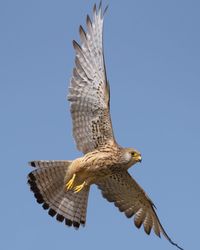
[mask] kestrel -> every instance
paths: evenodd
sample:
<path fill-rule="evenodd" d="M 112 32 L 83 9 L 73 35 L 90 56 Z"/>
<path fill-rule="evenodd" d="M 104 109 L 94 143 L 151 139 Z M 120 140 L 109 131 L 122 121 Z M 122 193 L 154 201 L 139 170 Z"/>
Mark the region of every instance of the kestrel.
<path fill-rule="evenodd" d="M 55 216 L 58 221 L 63 222 L 67 225 L 77 228 L 81 225 L 85 226 L 88 196 L 91 184 L 96 184 L 102 192 L 103 197 L 112 202 L 129 218 L 134 215 L 134 222 L 137 228 L 140 228 L 143 223 L 145 233 L 150 234 L 152 227 L 156 235 L 160 237 L 161 233 L 174 245 L 180 249 L 183 249 L 172 241 L 161 224 L 155 211 L 155 206 L 148 196 L 131 176 L 128 172 L 129 168 L 142 160 L 140 152 L 133 148 L 123 148 L 115 141 L 110 115 L 110 92 L 109 85 L 106 74 L 105 62 L 103 48 L 103 25 L 104 15 L 107 7 L 103 12 L 101 2 L 98 8 L 94 4 L 93 15 L 93 22 L 88 15 L 86 21 L 87 32 L 80 26 L 79 30 L 81 42 L 80 45 L 74 40 L 73 45 L 76 54 L 75 59 L 75 65 L 70 83 L 68 99 L 70 103 L 72 120 L 73 120 L 73 133 L 76 143 L 78 149 L 84 153 L 83 156 L 74 160 L 46 161 L 42 160 L 36 161 L 32 161 L 28 164 L 36 168 L 28 176 L 28 182 L 32 191 L 33 191 L 38 203 L 42 204 L 43 208 L 48 210 L 49 215 Z"/>

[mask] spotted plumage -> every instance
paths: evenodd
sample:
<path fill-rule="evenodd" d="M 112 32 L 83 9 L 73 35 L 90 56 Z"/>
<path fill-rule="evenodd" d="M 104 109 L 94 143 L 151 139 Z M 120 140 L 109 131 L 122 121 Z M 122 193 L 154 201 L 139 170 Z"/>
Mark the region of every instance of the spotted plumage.
<path fill-rule="evenodd" d="M 107 79 L 103 49 L 103 29 L 104 13 L 100 4 L 98 9 L 94 5 L 93 14 L 93 21 L 87 15 L 86 24 L 87 28 L 86 32 L 81 25 L 79 29 L 81 41 L 80 45 L 75 41 L 73 41 L 73 46 L 75 50 L 75 65 L 70 83 L 68 96 L 73 124 L 73 135 L 78 149 L 84 153 L 82 157 L 69 161 L 65 160 L 59 161 L 31 161 L 30 164 L 34 169 L 28 176 L 28 182 L 33 192 L 38 203 L 42 204 L 43 208 L 53 217 L 69 226 L 73 226 L 78 229 L 80 225 L 85 225 L 88 197 L 91 184 L 96 184 L 102 192 L 103 197 L 109 201 L 114 202 L 115 206 L 129 218 L 134 217 L 134 224 L 139 228 L 143 225 L 145 231 L 148 235 L 153 230 L 157 236 L 164 235 L 172 244 L 181 249 L 183 249 L 173 242 L 166 232 L 161 224 L 155 211 L 155 207 L 153 203 L 145 192 L 129 174 L 128 169 L 142 159 L 140 152 L 132 148 L 124 148 L 118 145 L 114 137 L 110 114 L 110 87 Z"/>

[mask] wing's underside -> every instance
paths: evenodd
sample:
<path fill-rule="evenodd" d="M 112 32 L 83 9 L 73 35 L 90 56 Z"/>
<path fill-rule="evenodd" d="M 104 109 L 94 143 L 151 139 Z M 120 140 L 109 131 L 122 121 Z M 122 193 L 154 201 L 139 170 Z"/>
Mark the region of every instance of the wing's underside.
<path fill-rule="evenodd" d="M 173 242 L 166 232 L 161 224 L 157 215 L 155 211 L 155 207 L 153 203 L 136 181 L 133 179 L 127 171 L 118 171 L 118 172 L 103 179 L 96 185 L 102 190 L 102 194 L 104 198 L 111 202 L 114 202 L 115 206 L 118 207 L 121 212 L 124 212 L 127 217 L 130 218 L 134 215 L 134 222 L 137 228 L 140 228 L 143 224 L 144 230 L 149 235 L 152 229 L 153 229 L 156 235 L 160 237 L 162 233 L 168 241 L 180 249 L 183 250 L 183 249 Z"/>
<path fill-rule="evenodd" d="M 73 133 L 78 149 L 85 153 L 93 150 L 105 144 L 109 141 L 114 139 L 110 116 L 109 103 L 109 85 L 106 77 L 106 73 L 103 50 L 103 16 L 101 4 L 98 9 L 94 5 L 93 16 L 93 22 L 88 15 L 86 22 L 87 27 L 87 31 L 85 32 L 81 25 L 79 30 L 81 41 L 81 46 L 75 41 L 72 42 L 76 53 L 75 63 L 75 67 L 73 71 L 73 75 L 70 83 L 68 99 L 71 104 L 71 112 L 73 123 Z"/>

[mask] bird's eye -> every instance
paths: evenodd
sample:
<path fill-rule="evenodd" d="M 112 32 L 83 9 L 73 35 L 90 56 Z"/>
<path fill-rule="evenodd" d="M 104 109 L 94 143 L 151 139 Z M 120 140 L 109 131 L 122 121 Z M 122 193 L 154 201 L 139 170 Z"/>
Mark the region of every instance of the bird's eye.
<path fill-rule="evenodd" d="M 135 152 L 131 152 L 131 155 L 134 156 L 135 154 Z"/>

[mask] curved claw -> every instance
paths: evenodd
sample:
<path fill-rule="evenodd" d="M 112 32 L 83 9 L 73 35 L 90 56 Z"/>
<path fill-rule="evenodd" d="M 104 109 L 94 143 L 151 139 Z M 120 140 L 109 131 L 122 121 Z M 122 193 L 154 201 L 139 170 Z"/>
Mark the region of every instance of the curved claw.
<path fill-rule="evenodd" d="M 76 176 L 76 174 L 73 174 L 72 178 L 68 181 L 66 185 L 66 189 L 68 190 L 72 189 L 74 185 L 74 181 Z"/>
<path fill-rule="evenodd" d="M 74 193 L 77 193 L 81 191 L 84 187 L 86 182 L 85 181 L 80 185 L 76 186 L 74 189 Z"/>

